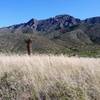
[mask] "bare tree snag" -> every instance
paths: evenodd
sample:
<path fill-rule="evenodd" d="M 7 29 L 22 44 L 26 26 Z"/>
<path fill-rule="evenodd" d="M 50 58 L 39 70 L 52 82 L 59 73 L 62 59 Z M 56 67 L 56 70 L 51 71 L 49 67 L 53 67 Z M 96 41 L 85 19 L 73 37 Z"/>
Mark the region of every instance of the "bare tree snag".
<path fill-rule="evenodd" d="M 27 47 L 27 51 L 28 55 L 31 55 L 31 53 L 32 41 L 31 39 L 29 39 L 25 40 L 25 42 Z"/>

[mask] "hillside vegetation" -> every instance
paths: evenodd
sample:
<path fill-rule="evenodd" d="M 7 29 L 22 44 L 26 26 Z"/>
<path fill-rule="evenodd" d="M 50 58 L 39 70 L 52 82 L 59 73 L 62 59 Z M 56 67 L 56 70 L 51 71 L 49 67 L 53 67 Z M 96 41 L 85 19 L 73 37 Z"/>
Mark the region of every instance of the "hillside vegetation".
<path fill-rule="evenodd" d="M 100 59 L 98 58 L 83 58 L 73 57 L 69 57 L 62 55 L 57 56 L 49 55 L 34 55 L 30 56 L 24 55 L 5 55 L 1 54 L 0 57 L 0 100 L 100 100 Z"/>

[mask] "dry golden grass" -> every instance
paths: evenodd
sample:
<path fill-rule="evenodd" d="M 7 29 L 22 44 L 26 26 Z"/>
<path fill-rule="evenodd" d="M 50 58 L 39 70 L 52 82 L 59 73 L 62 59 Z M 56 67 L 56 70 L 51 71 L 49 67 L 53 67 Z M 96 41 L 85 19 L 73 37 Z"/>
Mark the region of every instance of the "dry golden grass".
<path fill-rule="evenodd" d="M 49 55 L 51 56 L 45 55 L 34 55 L 30 56 L 24 55 L 18 56 L 20 55 L 2 55 L 1 53 L 0 58 L 0 100 L 100 100 L 100 59 L 92 58 L 84 58 L 72 57 L 68 57 L 63 55 L 57 56 Z"/>

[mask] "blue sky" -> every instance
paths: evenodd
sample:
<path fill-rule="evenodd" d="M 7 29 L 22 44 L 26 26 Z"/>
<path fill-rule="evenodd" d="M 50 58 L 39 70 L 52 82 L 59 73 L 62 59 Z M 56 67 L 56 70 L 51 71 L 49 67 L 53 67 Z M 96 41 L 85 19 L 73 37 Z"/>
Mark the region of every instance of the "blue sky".
<path fill-rule="evenodd" d="M 49 18 L 50 17 L 61 14 L 68 14 L 78 18 L 84 19 L 90 17 L 96 16 L 100 16 L 100 0 L 0 0 L 0 27 L 7 26 L 20 23 L 25 22 L 26 22 L 32 18 L 41 19 Z"/>

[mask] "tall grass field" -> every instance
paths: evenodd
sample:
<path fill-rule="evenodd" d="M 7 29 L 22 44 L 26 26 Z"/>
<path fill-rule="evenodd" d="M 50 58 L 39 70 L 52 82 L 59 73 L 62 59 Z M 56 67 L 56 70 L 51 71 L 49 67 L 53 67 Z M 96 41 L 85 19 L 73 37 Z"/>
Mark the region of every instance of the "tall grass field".
<path fill-rule="evenodd" d="M 91 58 L 73 57 L 69 57 L 62 55 L 57 56 L 51 55 L 30 55 L 32 56 L 24 55 L 5 55 L 1 54 L 0 57 L 0 100 L 100 100 L 100 59 L 98 58 Z"/>

